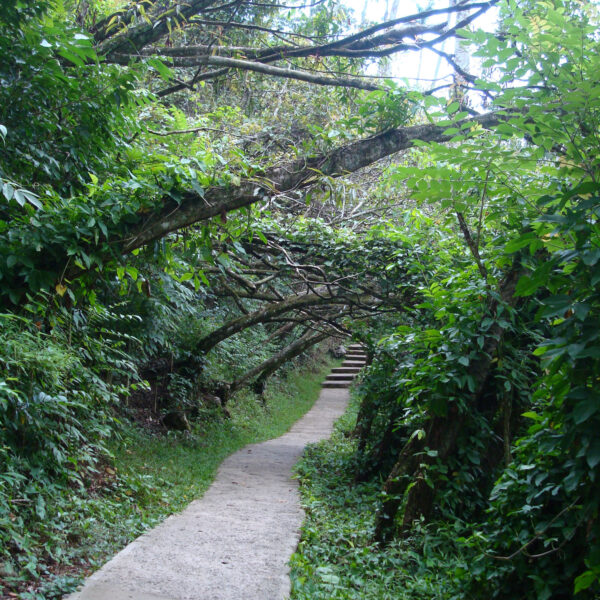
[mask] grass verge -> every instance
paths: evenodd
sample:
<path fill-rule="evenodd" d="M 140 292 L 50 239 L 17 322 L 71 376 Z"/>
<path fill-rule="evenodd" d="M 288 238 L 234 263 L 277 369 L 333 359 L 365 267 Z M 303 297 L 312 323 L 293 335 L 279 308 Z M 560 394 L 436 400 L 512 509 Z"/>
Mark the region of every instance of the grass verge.
<path fill-rule="evenodd" d="M 32 565 L 31 576 L 8 572 L 0 572 L 0 599 L 54 600 L 75 589 L 82 579 L 133 539 L 171 514 L 180 511 L 191 501 L 201 496 L 211 483 L 222 460 L 230 454 L 248 444 L 263 441 L 283 434 L 310 409 L 318 397 L 322 381 L 331 368 L 332 360 L 326 364 L 304 363 L 299 370 L 289 372 L 285 378 L 271 380 L 263 406 L 251 392 L 242 391 L 227 405 L 232 418 L 214 414 L 201 422 L 193 424 L 191 433 L 171 432 L 167 435 L 152 435 L 131 425 L 125 426 L 121 439 L 112 446 L 113 460 L 99 468 L 94 482 L 85 490 L 77 490 L 65 497 L 57 497 L 47 516 L 55 522 L 56 533 L 64 542 L 47 563 Z"/>
<path fill-rule="evenodd" d="M 356 422 L 358 403 L 353 399 L 346 413 L 338 422 L 331 438 L 309 447 L 296 467 L 301 486 L 302 503 L 307 514 L 297 552 L 292 557 L 292 600 L 412 600 L 465 598 L 458 590 L 461 577 L 466 571 L 467 559 L 461 556 L 455 540 L 458 535 L 449 528 L 437 531 L 432 527 L 416 527 L 409 538 L 395 541 L 386 547 L 381 547 L 373 541 L 375 514 L 380 500 L 381 484 L 379 480 L 362 483 L 355 483 L 356 463 L 356 440 L 350 434 Z"/>

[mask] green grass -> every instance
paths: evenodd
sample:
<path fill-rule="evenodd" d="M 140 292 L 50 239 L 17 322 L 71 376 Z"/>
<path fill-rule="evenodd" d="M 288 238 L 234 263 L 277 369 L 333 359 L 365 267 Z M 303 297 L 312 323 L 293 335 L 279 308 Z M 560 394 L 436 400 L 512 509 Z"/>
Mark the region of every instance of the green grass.
<path fill-rule="evenodd" d="M 202 495 L 214 478 L 217 468 L 225 457 L 246 445 L 277 437 L 284 433 L 312 407 L 320 392 L 322 380 L 330 370 L 330 363 L 313 371 L 291 372 L 285 380 L 275 380 L 267 390 L 265 406 L 261 406 L 254 395 L 244 390 L 227 406 L 231 414 L 231 419 L 221 418 L 194 426 L 192 434 L 178 433 L 159 438 L 132 430 L 118 450 L 117 469 L 127 475 L 144 474 L 160 478 L 161 484 L 167 494 L 170 508 L 177 511 L 189 501 Z"/>
<path fill-rule="evenodd" d="M 304 364 L 281 380 L 273 378 L 267 389 L 264 406 L 251 392 L 242 391 L 227 405 L 232 418 L 215 413 L 192 425 L 192 432 L 171 432 L 166 435 L 152 435 L 132 425 L 125 425 L 121 439 L 112 444 L 113 460 L 98 468 L 97 479 L 91 486 L 54 499 L 47 516 L 53 525 L 55 538 L 64 541 L 50 556 L 31 565 L 30 574 L 11 572 L 9 566 L 0 564 L 0 598 L 4 597 L 2 592 L 14 590 L 22 600 L 54 600 L 75 589 L 80 581 L 133 539 L 171 514 L 181 510 L 191 501 L 201 496 L 213 480 L 219 465 L 225 457 L 246 445 L 279 436 L 310 409 L 318 397 L 322 381 L 331 368 L 333 360 L 324 365 Z"/>
<path fill-rule="evenodd" d="M 376 508 L 379 504 L 381 483 L 378 479 L 363 483 L 354 483 L 356 460 L 356 439 L 351 436 L 357 413 L 357 402 L 353 399 L 347 412 L 338 422 L 331 438 L 308 448 L 297 466 L 301 487 L 302 502 L 307 514 L 297 552 L 292 557 L 292 600 L 401 600 L 456 599 L 466 597 L 457 590 L 467 567 L 466 559 L 461 557 L 456 542 L 457 533 L 449 528 L 438 531 L 434 528 L 416 527 L 410 538 L 382 547 L 373 541 Z"/>

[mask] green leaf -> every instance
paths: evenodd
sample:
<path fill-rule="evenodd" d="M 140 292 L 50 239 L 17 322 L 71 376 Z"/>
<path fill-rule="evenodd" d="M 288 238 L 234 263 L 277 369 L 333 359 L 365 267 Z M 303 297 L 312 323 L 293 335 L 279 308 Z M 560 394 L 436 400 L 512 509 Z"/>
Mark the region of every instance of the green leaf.
<path fill-rule="evenodd" d="M 504 135 L 512 137 L 515 133 L 515 130 L 509 124 L 505 123 L 499 123 L 495 128 L 496 131 Z"/>
<path fill-rule="evenodd" d="M 14 198 L 19 205 L 23 207 L 24 206 L 26 202 L 26 198 L 25 197 L 20 189 L 16 189 L 18 190 L 14 190 Z"/>
<path fill-rule="evenodd" d="M 268 244 L 268 241 L 264 234 L 259 230 L 258 230 L 255 232 L 257 236 L 264 244 Z"/>
<path fill-rule="evenodd" d="M 6 182 L 5 182 L 2 187 L 2 192 L 6 200 L 10 201 L 13 197 L 15 189 L 10 183 Z"/>
<path fill-rule="evenodd" d="M 598 579 L 597 574 L 590 570 L 583 573 L 576 578 L 574 582 L 574 595 L 580 592 L 590 588 Z"/>
<path fill-rule="evenodd" d="M 600 463 L 600 439 L 597 438 L 593 439 L 588 448 L 586 454 L 586 458 L 589 466 L 593 469 Z"/>
<path fill-rule="evenodd" d="M 586 421 L 598 411 L 600 401 L 593 397 L 588 397 L 578 402 L 573 409 L 573 418 L 576 424 L 580 424 Z"/>
<path fill-rule="evenodd" d="M 533 240 L 537 240 L 537 235 L 534 233 L 528 233 L 524 235 L 509 242 L 505 245 L 504 250 L 507 254 L 513 253 L 521 249 L 530 244 Z"/>
<path fill-rule="evenodd" d="M 205 285 L 209 286 L 210 284 L 208 279 L 205 274 L 202 270 L 198 270 L 197 274 Z"/>
<path fill-rule="evenodd" d="M 43 206 L 38 196 L 26 190 L 20 190 L 23 195 L 27 200 L 28 202 L 34 206 L 39 209 L 42 209 Z"/>
<path fill-rule="evenodd" d="M 573 299 L 569 296 L 565 294 L 560 294 L 548 298 L 543 301 L 544 306 L 541 312 L 541 316 L 548 318 L 559 316 L 564 316 L 567 311 L 573 307 Z"/>
<path fill-rule="evenodd" d="M 58 54 L 75 65 L 79 67 L 84 66 L 84 62 L 80 57 L 73 53 L 63 47 L 58 52 Z"/>
<path fill-rule="evenodd" d="M 543 417 L 532 411 L 528 411 L 523 413 L 522 414 L 523 417 L 531 419 L 535 421 L 539 421 L 543 420 Z"/>
<path fill-rule="evenodd" d="M 163 61 L 157 58 L 151 58 L 147 60 L 148 64 L 154 68 L 165 81 L 171 80 L 173 76 L 171 69 L 166 65 L 165 65 Z"/>

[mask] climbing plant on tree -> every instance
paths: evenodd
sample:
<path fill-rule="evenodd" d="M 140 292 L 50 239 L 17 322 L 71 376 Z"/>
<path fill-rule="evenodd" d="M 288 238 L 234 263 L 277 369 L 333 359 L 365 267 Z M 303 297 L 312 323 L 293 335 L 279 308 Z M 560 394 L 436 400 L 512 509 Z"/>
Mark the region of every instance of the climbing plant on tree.
<path fill-rule="evenodd" d="M 469 523 L 474 561 L 469 575 L 471 591 L 489 597 L 520 596 L 523 586 L 531 585 L 539 597 L 569 597 L 575 592 L 594 596 L 599 570 L 597 495 L 599 448 L 596 437 L 598 401 L 595 384 L 598 375 L 596 263 L 598 259 L 597 130 L 598 108 L 592 82 L 598 69 L 595 7 L 571 2 L 523 4 L 508 3 L 501 5 L 500 35 L 477 32 L 467 35 L 494 76 L 476 84 L 494 94 L 493 106 L 505 110 L 508 120 L 474 136 L 454 127 L 452 145 L 429 144 L 420 149 L 419 167 L 397 167 L 391 177 L 409 187 L 414 198 L 435 206 L 447 225 L 436 255 L 447 258 L 432 272 L 416 324 L 400 327 L 382 346 L 382 365 L 398 383 L 382 408 L 377 396 L 382 376 L 374 369 L 372 384 L 368 376 L 360 430 L 364 448 L 383 442 L 368 442 L 374 411 L 383 411 L 397 421 L 394 444 L 386 448 L 398 461 L 389 473 L 376 526 L 379 539 L 389 540 L 398 530 L 408 536 L 415 519 L 460 519 Z M 389 351 L 397 357 L 395 363 L 383 362 Z M 401 525 L 394 522 L 397 512 L 402 511 Z"/>

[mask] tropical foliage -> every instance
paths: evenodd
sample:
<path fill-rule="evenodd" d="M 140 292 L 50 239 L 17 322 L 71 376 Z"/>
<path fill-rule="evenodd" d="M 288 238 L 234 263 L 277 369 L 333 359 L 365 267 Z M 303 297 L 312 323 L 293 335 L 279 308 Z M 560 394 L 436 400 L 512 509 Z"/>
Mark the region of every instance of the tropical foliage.
<path fill-rule="evenodd" d="M 269 396 L 267 380 L 280 368 L 328 337 L 353 337 L 368 349 L 371 361 L 356 391 L 356 423 L 330 444 L 309 451 L 300 470 L 309 517 L 295 562 L 295 597 L 593 598 L 598 594 L 600 573 L 599 470 L 600 274 L 598 139 L 598 16 L 595 4 L 574 1 L 456 3 L 376 24 L 355 24 L 348 9 L 331 1 L 293 10 L 254 2 L 30 2 L 13 0 L 0 8 L 0 552 L 4 562 L 0 583 L 38 579 L 74 557 L 65 553 L 66 508 L 97 497 L 154 498 L 147 480 L 107 478 L 124 426 L 143 407 L 154 422 L 175 412 L 191 429 L 225 418 L 237 395 L 260 402 Z M 436 49 L 460 74 L 448 89 L 417 90 L 371 75 L 370 60 L 420 48 Z M 481 63 L 481 73 L 470 75 L 439 44 L 457 34 Z M 479 30 L 477 17 L 495 4 L 499 12 L 492 32 Z"/>

